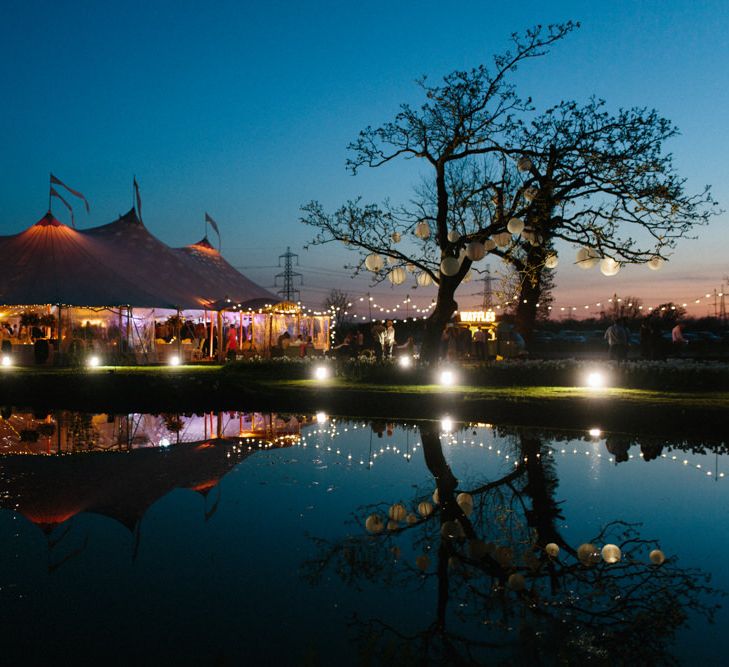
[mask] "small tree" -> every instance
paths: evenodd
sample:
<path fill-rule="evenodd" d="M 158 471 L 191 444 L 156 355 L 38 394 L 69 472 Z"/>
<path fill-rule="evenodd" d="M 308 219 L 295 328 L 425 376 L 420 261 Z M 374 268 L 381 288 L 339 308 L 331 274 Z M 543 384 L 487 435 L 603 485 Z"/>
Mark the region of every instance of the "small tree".
<path fill-rule="evenodd" d="M 348 294 L 341 290 L 335 288 L 330 291 L 323 304 L 325 310 L 332 313 L 332 317 L 335 329 L 340 332 L 351 320 L 349 313 L 350 302 Z"/>

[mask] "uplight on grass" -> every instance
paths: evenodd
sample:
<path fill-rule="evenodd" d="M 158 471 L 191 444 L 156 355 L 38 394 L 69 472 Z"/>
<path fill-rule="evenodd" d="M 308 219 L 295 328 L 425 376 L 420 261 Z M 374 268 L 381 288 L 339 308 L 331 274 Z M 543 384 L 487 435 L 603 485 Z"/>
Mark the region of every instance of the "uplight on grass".
<path fill-rule="evenodd" d="M 329 369 L 325 366 L 317 366 L 314 370 L 314 376 L 316 380 L 323 381 L 329 378 L 330 374 Z"/>
<path fill-rule="evenodd" d="M 440 372 L 439 379 L 439 384 L 442 386 L 450 386 L 454 385 L 456 380 L 455 373 L 451 370 L 444 370 Z"/>
<path fill-rule="evenodd" d="M 588 373 L 586 379 L 586 383 L 589 388 L 594 389 L 600 389 L 606 387 L 606 379 L 603 373 L 595 371 Z"/>
<path fill-rule="evenodd" d="M 181 362 L 180 357 L 177 355 L 172 355 L 168 360 L 168 364 L 171 366 L 179 366 Z"/>
<path fill-rule="evenodd" d="M 98 367 L 101 363 L 101 361 L 99 357 L 95 355 L 88 357 L 86 364 L 88 367 L 93 368 Z"/>
<path fill-rule="evenodd" d="M 12 358 L 8 355 L 3 355 L 2 358 L 2 362 L 1 362 L 3 367 L 10 367 L 12 364 Z"/>
<path fill-rule="evenodd" d="M 406 369 L 411 367 L 412 365 L 412 361 L 411 357 L 407 356 L 403 356 L 399 357 L 398 362 L 401 368 Z"/>

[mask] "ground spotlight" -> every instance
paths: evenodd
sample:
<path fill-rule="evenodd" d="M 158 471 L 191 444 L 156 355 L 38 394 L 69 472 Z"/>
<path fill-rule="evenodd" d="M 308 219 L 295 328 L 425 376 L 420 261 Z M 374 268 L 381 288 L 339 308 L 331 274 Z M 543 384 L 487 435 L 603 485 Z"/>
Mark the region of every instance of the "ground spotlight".
<path fill-rule="evenodd" d="M 400 367 L 405 368 L 410 368 L 412 365 L 412 361 L 411 357 L 407 356 L 401 356 L 398 360 Z"/>
<path fill-rule="evenodd" d="M 603 373 L 595 371 L 588 374 L 586 380 L 587 386 L 593 389 L 599 389 L 605 387 L 606 383 L 606 379 Z"/>
<path fill-rule="evenodd" d="M 2 362 L 1 362 L 3 367 L 8 367 L 12 365 L 12 358 L 8 355 L 3 355 L 2 358 Z"/>
<path fill-rule="evenodd" d="M 590 428 L 588 432 L 590 436 L 596 438 L 601 437 L 602 433 L 601 429 L 597 428 Z"/>
<path fill-rule="evenodd" d="M 172 355 L 168 360 L 168 364 L 171 366 L 179 366 L 181 362 L 180 357 L 177 355 Z"/>
<path fill-rule="evenodd" d="M 328 379 L 330 374 L 329 369 L 325 366 L 317 366 L 314 371 L 314 377 L 318 380 L 322 381 Z"/>
<path fill-rule="evenodd" d="M 95 355 L 91 356 L 87 359 L 87 366 L 90 367 L 97 367 L 100 365 L 101 361 L 99 357 Z"/>
<path fill-rule="evenodd" d="M 439 383 L 443 386 L 452 386 L 455 382 L 456 378 L 454 372 L 450 370 L 443 370 L 440 374 L 439 379 Z"/>

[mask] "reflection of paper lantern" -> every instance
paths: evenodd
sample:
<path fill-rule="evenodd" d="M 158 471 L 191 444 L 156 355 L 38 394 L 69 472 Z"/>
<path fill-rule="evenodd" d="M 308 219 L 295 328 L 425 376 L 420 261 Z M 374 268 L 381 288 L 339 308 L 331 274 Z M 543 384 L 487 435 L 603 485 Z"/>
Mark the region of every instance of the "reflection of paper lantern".
<path fill-rule="evenodd" d="M 452 230 L 448 232 L 447 237 L 449 242 L 454 243 L 458 242 L 461 236 L 459 232 L 455 230 Z"/>
<path fill-rule="evenodd" d="M 445 521 L 441 527 L 441 536 L 448 539 L 462 539 L 465 535 L 463 528 L 458 521 Z"/>
<path fill-rule="evenodd" d="M 463 503 L 473 504 L 473 498 L 470 493 L 462 492 L 457 495 L 456 500 L 459 505 Z"/>
<path fill-rule="evenodd" d="M 406 277 L 406 273 L 404 269 L 400 267 L 396 267 L 388 273 L 388 280 L 394 285 L 400 285 L 405 281 Z"/>
<path fill-rule="evenodd" d="M 416 558 L 416 566 L 419 570 L 424 571 L 428 569 L 430 562 L 428 555 L 421 555 Z"/>
<path fill-rule="evenodd" d="M 507 228 L 510 233 L 516 235 L 521 234 L 524 229 L 524 221 L 519 218 L 513 217 L 508 221 Z"/>
<path fill-rule="evenodd" d="M 464 276 L 462 280 L 463 283 L 467 283 L 471 281 L 472 279 L 472 272 L 470 269 Z"/>
<path fill-rule="evenodd" d="M 488 252 L 496 248 L 496 243 L 494 239 L 490 238 L 484 242 L 484 249 Z"/>
<path fill-rule="evenodd" d="M 457 258 L 451 257 L 445 257 L 441 262 L 440 266 L 440 270 L 443 275 L 448 276 L 452 276 L 459 272 L 460 267 L 460 263 Z"/>
<path fill-rule="evenodd" d="M 527 241 L 530 242 L 534 241 L 535 236 L 534 231 L 525 229 L 521 234 L 522 238 Z"/>
<path fill-rule="evenodd" d="M 379 254 L 374 253 L 367 256 L 365 260 L 365 266 L 369 271 L 376 272 L 382 269 L 384 264 L 383 259 Z"/>
<path fill-rule="evenodd" d="M 393 532 L 393 531 L 397 531 L 399 529 L 399 525 L 398 521 L 392 520 L 392 519 L 388 521 L 387 526 L 387 530 Z"/>
<path fill-rule="evenodd" d="M 471 241 L 466 248 L 466 255 L 468 259 L 475 262 L 480 260 L 486 255 L 486 250 L 484 246 L 485 245 L 478 241 Z"/>
<path fill-rule="evenodd" d="M 665 559 L 664 553 L 659 549 L 655 549 L 650 552 L 649 557 L 651 562 L 656 565 L 660 565 L 664 563 Z"/>
<path fill-rule="evenodd" d="M 407 512 L 406 508 L 400 503 L 396 503 L 391 506 L 388 513 L 390 519 L 397 521 L 402 521 L 405 519 Z"/>
<path fill-rule="evenodd" d="M 600 270 L 603 275 L 608 276 L 613 276 L 617 274 L 620 270 L 620 264 L 612 258 L 608 257 L 604 257 L 600 262 Z"/>
<path fill-rule="evenodd" d="M 651 260 L 649 260 L 647 264 L 649 269 L 656 271 L 663 267 L 664 259 L 658 256 L 654 256 Z"/>
<path fill-rule="evenodd" d="M 417 284 L 421 287 L 426 287 L 432 284 L 432 280 L 431 275 L 425 272 L 421 272 L 417 274 L 416 279 Z"/>
<path fill-rule="evenodd" d="M 549 269 L 555 269 L 558 265 L 558 257 L 556 253 L 549 253 L 545 258 L 545 267 Z"/>
<path fill-rule="evenodd" d="M 510 589 L 516 591 L 520 591 L 524 589 L 526 585 L 525 579 L 523 575 L 519 573 L 513 573 L 508 577 L 507 584 Z"/>
<path fill-rule="evenodd" d="M 391 234 L 391 238 L 392 242 L 396 244 L 400 242 L 401 238 L 401 234 L 396 231 Z"/>
<path fill-rule="evenodd" d="M 590 543 L 584 543 L 578 548 L 577 553 L 578 558 L 583 565 L 590 566 L 595 564 L 600 561 L 601 557 L 600 553 L 594 545 Z"/>
<path fill-rule="evenodd" d="M 589 269 L 595 266 L 599 261 L 599 255 L 595 249 L 587 247 L 583 247 L 578 250 L 576 260 L 577 265 L 582 269 Z"/>
<path fill-rule="evenodd" d="M 406 517 L 406 523 L 409 525 L 413 525 L 417 523 L 418 519 L 416 515 L 412 513 L 408 513 Z"/>
<path fill-rule="evenodd" d="M 368 516 L 365 523 L 365 526 L 368 532 L 375 534 L 382 532 L 384 528 L 384 523 L 381 517 L 377 514 L 373 514 Z"/>
<path fill-rule="evenodd" d="M 439 496 L 439 492 L 437 488 L 436 488 L 432 496 L 433 501 L 436 505 L 440 503 Z"/>
<path fill-rule="evenodd" d="M 507 232 L 502 232 L 493 236 L 494 241 L 499 248 L 507 247 L 511 241 L 511 235 Z"/>
<path fill-rule="evenodd" d="M 601 554 L 604 561 L 609 564 L 613 564 L 618 562 L 621 560 L 622 554 L 621 549 L 617 545 L 611 544 L 606 544 L 602 549 Z"/>
<path fill-rule="evenodd" d="M 538 196 L 539 192 L 538 188 L 534 187 L 528 187 L 524 192 L 524 198 L 528 201 L 533 201 Z"/>
<path fill-rule="evenodd" d="M 426 501 L 421 501 L 418 506 L 418 512 L 422 515 L 420 516 L 426 517 L 433 513 L 433 506 L 430 502 Z"/>
<path fill-rule="evenodd" d="M 530 158 L 526 157 L 522 157 L 517 160 L 517 169 L 521 172 L 525 172 L 529 171 L 532 167 L 532 162 Z"/>
<path fill-rule="evenodd" d="M 548 543 L 545 547 L 545 551 L 549 557 L 556 558 L 558 555 L 560 550 L 559 546 L 555 543 Z"/>
<path fill-rule="evenodd" d="M 428 223 L 424 221 L 421 221 L 416 224 L 414 231 L 415 235 L 419 238 L 424 240 L 429 238 L 430 234 L 430 229 Z"/>

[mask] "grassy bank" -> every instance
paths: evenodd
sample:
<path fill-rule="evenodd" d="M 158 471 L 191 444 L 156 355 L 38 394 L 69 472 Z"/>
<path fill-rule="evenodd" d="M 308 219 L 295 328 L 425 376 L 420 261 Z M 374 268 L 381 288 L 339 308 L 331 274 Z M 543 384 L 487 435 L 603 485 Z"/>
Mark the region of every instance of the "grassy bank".
<path fill-rule="evenodd" d="M 207 410 L 238 410 L 306 413 L 322 410 L 335 414 L 369 418 L 437 419 L 446 414 L 462 420 L 576 429 L 595 427 L 633 433 L 664 433 L 679 437 L 683 434 L 716 438 L 724 432 L 729 412 L 729 392 L 615 388 L 592 390 L 584 387 L 544 385 L 500 386 L 476 384 L 458 384 L 448 388 L 429 382 L 413 382 L 413 378 L 390 372 L 386 382 L 339 376 L 323 382 L 310 379 L 311 367 L 258 364 L 233 367 L 201 367 L 161 368 L 139 367 L 52 370 L 12 369 L 0 374 L 0 405 L 100 412 L 201 412 Z"/>

